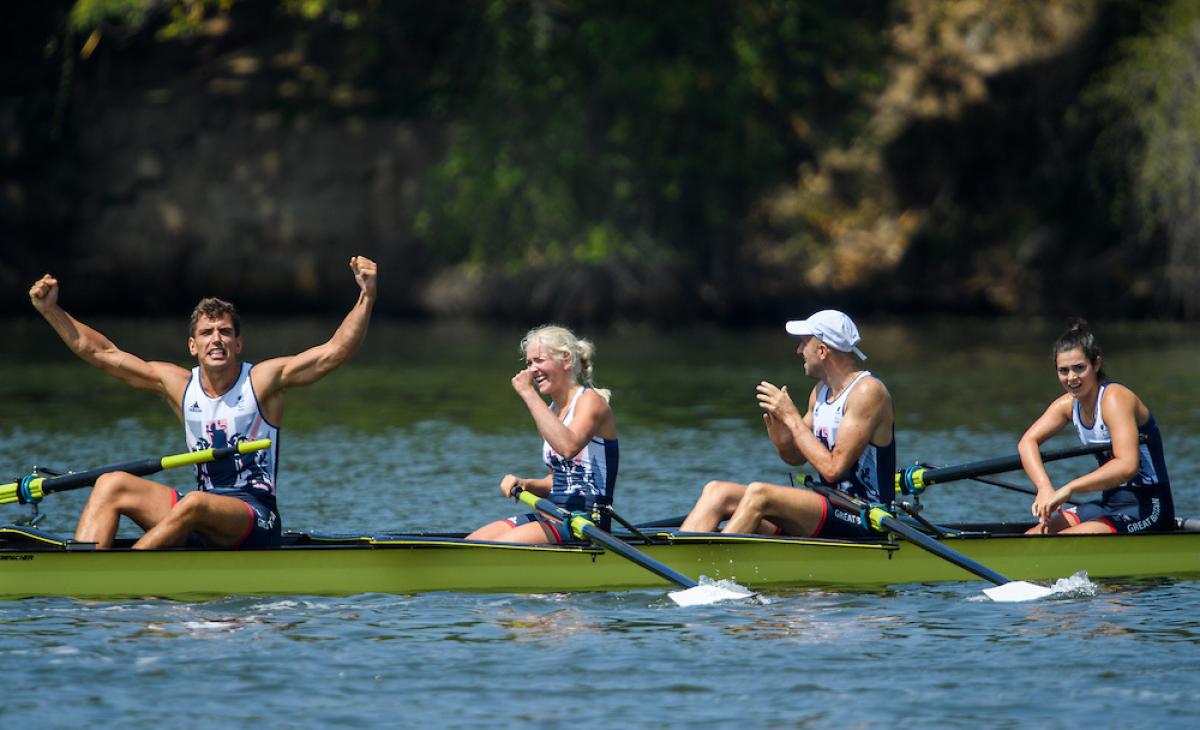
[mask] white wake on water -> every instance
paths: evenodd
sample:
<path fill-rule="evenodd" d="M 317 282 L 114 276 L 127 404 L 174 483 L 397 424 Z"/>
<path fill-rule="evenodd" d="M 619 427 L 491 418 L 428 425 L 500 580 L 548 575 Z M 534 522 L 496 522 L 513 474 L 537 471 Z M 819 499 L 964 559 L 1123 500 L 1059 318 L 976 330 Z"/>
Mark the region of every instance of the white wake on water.
<path fill-rule="evenodd" d="M 1099 586 L 1090 580 L 1086 571 L 1080 571 L 1067 578 L 1059 578 L 1051 587 L 1053 595 L 1068 597 L 1092 597 L 1096 595 Z"/>

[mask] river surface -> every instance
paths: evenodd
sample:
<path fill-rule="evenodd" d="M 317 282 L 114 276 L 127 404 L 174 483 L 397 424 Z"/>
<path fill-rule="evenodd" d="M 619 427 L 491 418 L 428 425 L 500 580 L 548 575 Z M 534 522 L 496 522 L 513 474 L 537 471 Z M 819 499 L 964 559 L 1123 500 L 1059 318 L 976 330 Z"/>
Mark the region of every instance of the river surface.
<path fill-rule="evenodd" d="M 865 593 L 808 589 L 770 594 L 764 603 L 727 603 L 680 609 L 661 590 L 602 594 L 225 597 L 201 602 L 40 599 L 0 602 L 0 659 L 10 674 L 0 712 L 4 726 L 73 727 L 88 725 L 443 726 L 882 727 L 894 725 L 1092 727 L 1189 725 L 1200 697 L 1200 580 L 1097 581 L 1094 590 L 1018 605 L 981 600 L 981 582 L 895 586 Z M 518 366 L 518 330 L 376 323 L 356 360 L 321 383 L 289 394 L 281 442 L 280 505 L 286 529 L 326 531 L 464 531 L 514 512 L 496 488 L 502 474 L 540 475 L 540 440 L 508 381 Z M 635 522 L 685 513 L 708 478 L 784 481 L 789 474 L 763 434 L 753 386 L 764 379 L 808 392 L 791 340 L 779 329 L 747 332 L 619 330 L 597 335 L 596 381 L 613 390 L 622 450 L 617 509 Z M 1042 321 L 864 322 L 864 350 L 895 396 L 899 463 L 950 464 L 1011 454 L 1021 432 L 1060 391 L 1047 354 L 1058 327 Z M 184 450 L 179 427 L 155 396 L 130 390 L 72 358 L 44 322 L 0 322 L 0 470 L 14 478 L 37 464 L 78 469 Z M 1179 514 L 1200 517 L 1200 388 L 1195 377 L 1200 341 L 1190 325 L 1099 326 L 1109 374 L 1141 394 L 1161 422 Z M 957 482 L 929 489 L 926 515 L 936 520 L 1020 518 L 1028 513 L 1029 498 L 984 485 Z M 327 338 L 337 321 L 247 321 L 245 357 L 254 360 L 297 351 Z M 148 357 L 187 363 L 183 322 L 95 322 L 125 349 Z M 70 534 L 86 493 L 53 494 L 42 503 L 45 531 Z M 166 484 L 187 489 L 190 475 L 181 470 L 158 475 Z M 1088 467 L 1086 459 L 1053 465 L 1059 478 Z M 0 522 L 21 518 L 24 508 L 5 504 Z"/>

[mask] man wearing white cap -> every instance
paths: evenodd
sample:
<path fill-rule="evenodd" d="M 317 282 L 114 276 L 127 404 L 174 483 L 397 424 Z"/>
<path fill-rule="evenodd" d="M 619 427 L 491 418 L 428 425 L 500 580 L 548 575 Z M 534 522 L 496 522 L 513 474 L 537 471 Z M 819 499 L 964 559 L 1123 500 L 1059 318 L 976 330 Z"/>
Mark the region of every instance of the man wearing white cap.
<path fill-rule="evenodd" d="M 867 357 L 858 346 L 861 340 L 857 327 L 847 315 L 835 310 L 822 310 L 804 320 L 787 321 L 786 332 L 801 338 L 797 351 L 807 375 L 819 381 L 809 394 L 807 411 L 802 417 L 785 387 L 780 388 L 763 380 L 757 387 L 757 399 L 770 437 L 781 458 L 790 465 L 811 464 L 823 482 L 869 502 L 890 504 L 894 495 L 895 452 L 893 403 L 885 384 L 858 364 Z M 760 482 L 745 484 L 712 480 L 680 528 L 685 531 L 712 532 L 727 518 L 723 532 L 846 538 L 861 537 L 864 531 L 860 516 L 832 506 L 828 499 L 810 490 Z"/>

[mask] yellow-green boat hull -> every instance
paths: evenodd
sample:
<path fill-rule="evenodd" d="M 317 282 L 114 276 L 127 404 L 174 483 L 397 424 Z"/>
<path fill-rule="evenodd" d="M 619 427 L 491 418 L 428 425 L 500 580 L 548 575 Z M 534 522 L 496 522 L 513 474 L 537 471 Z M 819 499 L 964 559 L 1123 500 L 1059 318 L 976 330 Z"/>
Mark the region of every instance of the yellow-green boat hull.
<path fill-rule="evenodd" d="M 591 547 L 513 546 L 428 535 L 327 538 L 293 536 L 284 548 L 260 550 L 177 549 L 148 551 L 72 549 L 66 542 L 4 540 L 6 528 L 0 528 L 0 598 L 43 596 L 196 598 L 229 595 L 299 594 L 344 595 L 372 592 L 401 594 L 436 591 L 531 593 L 669 588 L 667 581 L 615 554 Z M 980 580 L 975 576 L 911 544 L 900 541 L 849 542 L 812 539 L 674 535 L 659 543 L 631 543 L 652 557 L 693 578 L 729 579 L 758 591 L 806 586 L 875 587 L 893 584 Z M 1014 580 L 1052 580 L 1083 570 L 1092 578 L 1200 575 L 1200 532 L 1175 532 L 1124 536 L 1031 537 L 1004 535 L 947 538 L 944 544 Z"/>

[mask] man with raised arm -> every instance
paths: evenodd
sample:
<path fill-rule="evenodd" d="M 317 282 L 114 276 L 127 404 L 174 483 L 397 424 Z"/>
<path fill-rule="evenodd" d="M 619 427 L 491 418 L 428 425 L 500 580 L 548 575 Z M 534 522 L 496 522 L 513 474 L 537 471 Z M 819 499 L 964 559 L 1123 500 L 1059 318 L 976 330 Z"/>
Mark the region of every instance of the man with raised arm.
<path fill-rule="evenodd" d="M 191 315 L 187 348 L 198 364 L 190 370 L 172 363 L 145 360 L 121 350 L 105 336 L 72 317 L 58 305 L 59 282 L 49 273 L 33 284 L 29 292 L 32 303 L 74 353 L 93 366 L 134 387 L 160 394 L 183 423 L 190 451 L 266 438 L 272 439 L 270 449 L 236 456 L 231 460 L 196 466 L 197 490 L 184 496 L 165 485 L 120 471 L 99 477 L 83 510 L 75 534 L 76 541 L 96 543 L 98 548 L 111 548 L 121 516 L 127 516 L 146 531 L 134 548 L 183 546 L 193 535 L 212 547 L 272 547 L 280 544 L 281 525 L 276 506 L 276 475 L 280 424 L 287 389 L 314 383 L 347 361 L 363 342 L 376 296 L 376 263 L 358 255 L 348 262 L 361 292 L 357 301 L 329 341 L 295 355 L 274 358 L 254 364 L 238 362 L 243 345 L 238 314 L 232 304 L 212 297 L 201 300 Z"/>
<path fill-rule="evenodd" d="M 769 436 L 782 460 L 791 465 L 811 464 L 822 481 L 867 502 L 890 504 L 894 496 L 895 447 L 893 406 L 890 394 L 882 381 L 858 365 L 867 358 L 859 348 L 860 337 L 856 326 L 846 314 L 835 310 L 821 310 L 805 320 L 787 321 L 786 332 L 801 338 L 797 352 L 802 360 L 805 374 L 819 381 L 809 394 L 807 412 L 801 417 L 786 388 L 763 381 L 757 387 L 757 397 Z M 725 533 L 781 534 L 808 537 L 855 538 L 866 533 L 860 515 L 833 506 L 827 497 L 808 489 L 757 482 L 745 484 L 712 480 L 705 487 L 700 498 L 680 528 L 685 531 L 711 532 L 726 518 Z"/>

